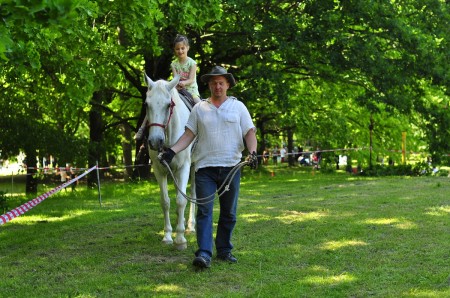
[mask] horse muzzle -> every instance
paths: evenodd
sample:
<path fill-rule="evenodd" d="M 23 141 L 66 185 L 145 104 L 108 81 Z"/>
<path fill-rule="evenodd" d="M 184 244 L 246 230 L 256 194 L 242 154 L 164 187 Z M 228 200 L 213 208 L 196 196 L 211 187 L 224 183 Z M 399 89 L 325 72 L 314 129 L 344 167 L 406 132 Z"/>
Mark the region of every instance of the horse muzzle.
<path fill-rule="evenodd" d="M 164 148 L 164 139 L 160 138 L 149 138 L 148 140 L 149 148 L 152 150 L 158 151 L 158 152 L 163 150 Z"/>

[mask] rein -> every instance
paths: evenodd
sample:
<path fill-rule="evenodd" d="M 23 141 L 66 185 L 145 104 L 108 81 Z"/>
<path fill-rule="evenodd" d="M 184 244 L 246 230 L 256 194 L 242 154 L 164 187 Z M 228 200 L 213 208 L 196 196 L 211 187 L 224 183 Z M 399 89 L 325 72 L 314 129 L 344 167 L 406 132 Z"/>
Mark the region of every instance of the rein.
<path fill-rule="evenodd" d="M 208 196 L 203 198 L 194 198 L 189 196 L 181 190 L 175 177 L 170 167 L 166 161 L 159 158 L 159 155 L 158 157 L 162 163 L 167 169 L 174 181 L 175 186 L 182 196 L 190 202 L 194 204 L 201 205 L 205 205 L 211 203 L 214 199 L 215 194 L 218 194 L 220 196 L 227 191 L 229 191 L 229 185 L 238 171 L 244 166 L 249 163 L 246 161 L 242 162 L 233 167 L 227 176 L 222 184 L 215 192 Z M 222 188 L 224 188 L 223 190 L 222 192 Z"/>
<path fill-rule="evenodd" d="M 155 123 L 151 123 L 147 124 L 147 127 L 157 126 L 162 128 L 165 129 L 166 129 L 169 124 L 170 121 L 172 116 L 175 105 L 176 105 L 172 97 L 171 100 L 169 108 L 169 116 L 166 124 Z"/>

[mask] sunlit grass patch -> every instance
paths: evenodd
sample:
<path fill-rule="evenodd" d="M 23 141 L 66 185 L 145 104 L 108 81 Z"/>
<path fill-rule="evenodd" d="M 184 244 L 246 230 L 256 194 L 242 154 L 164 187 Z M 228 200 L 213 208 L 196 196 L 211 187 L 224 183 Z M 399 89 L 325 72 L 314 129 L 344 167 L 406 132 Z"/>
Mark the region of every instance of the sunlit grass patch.
<path fill-rule="evenodd" d="M 379 225 L 392 226 L 401 229 L 412 229 L 416 228 L 416 224 L 413 222 L 405 219 L 397 218 L 380 218 L 376 219 L 367 219 L 362 223 L 374 225 Z"/>
<path fill-rule="evenodd" d="M 415 288 L 405 292 L 402 296 L 407 297 L 414 297 L 421 298 L 425 297 L 429 298 L 433 298 L 450 297 L 450 289 L 447 285 L 447 289 L 439 290 L 430 290 L 418 288 Z"/>
<path fill-rule="evenodd" d="M 291 210 L 287 210 L 281 215 L 274 218 L 278 219 L 284 223 L 289 224 L 293 223 L 294 222 L 300 222 L 310 220 L 318 220 L 323 217 L 328 216 L 328 212 L 324 211 L 318 211 L 306 212 Z"/>
<path fill-rule="evenodd" d="M 364 241 L 358 240 L 342 240 L 338 241 L 331 241 L 324 243 L 321 245 L 321 249 L 330 250 L 336 250 L 347 247 L 360 246 L 364 246 L 368 245 L 368 243 Z"/>
<path fill-rule="evenodd" d="M 438 216 L 448 216 L 450 213 L 450 205 L 445 205 L 447 206 L 438 206 L 427 208 L 428 211 L 426 213 L 427 215 Z"/>
<path fill-rule="evenodd" d="M 155 292 L 167 295 L 172 294 L 182 294 L 183 292 L 183 288 L 179 286 L 172 284 L 163 284 L 155 287 Z"/>
<path fill-rule="evenodd" d="M 270 220 L 271 218 L 271 216 L 267 214 L 255 213 L 247 213 L 240 216 L 248 222 L 251 223 L 253 223 L 266 220 Z"/>
<path fill-rule="evenodd" d="M 324 285 L 335 285 L 343 283 L 347 283 L 355 281 L 357 278 L 354 276 L 350 274 L 346 273 L 341 273 L 343 274 L 335 275 L 323 275 L 309 276 L 305 278 L 301 281 L 308 284 L 312 284 L 317 286 Z"/>
<path fill-rule="evenodd" d="M 68 212 L 68 213 L 61 216 L 51 216 L 43 214 L 39 215 L 22 215 L 13 220 L 15 223 L 26 224 L 33 224 L 37 222 L 60 222 L 71 219 L 81 216 L 86 215 L 93 213 L 93 211 L 87 210 L 72 210 Z"/>

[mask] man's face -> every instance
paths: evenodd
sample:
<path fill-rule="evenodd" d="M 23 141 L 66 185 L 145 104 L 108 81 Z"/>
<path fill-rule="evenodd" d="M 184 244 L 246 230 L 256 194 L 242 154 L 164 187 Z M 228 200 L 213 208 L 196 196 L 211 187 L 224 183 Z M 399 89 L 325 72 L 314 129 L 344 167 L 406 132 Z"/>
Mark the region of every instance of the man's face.
<path fill-rule="evenodd" d="M 224 76 L 214 76 L 216 77 L 212 77 L 209 81 L 209 88 L 213 97 L 221 97 L 226 96 L 227 91 L 229 88 L 229 84 L 227 80 Z"/>

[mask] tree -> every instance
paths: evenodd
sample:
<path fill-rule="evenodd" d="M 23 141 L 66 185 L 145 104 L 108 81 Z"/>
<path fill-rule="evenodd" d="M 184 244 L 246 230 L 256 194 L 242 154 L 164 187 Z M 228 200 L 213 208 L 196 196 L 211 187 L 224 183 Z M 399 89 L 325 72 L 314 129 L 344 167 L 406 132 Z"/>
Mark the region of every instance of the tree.
<path fill-rule="evenodd" d="M 348 101 L 351 106 L 359 106 L 370 114 L 381 114 L 393 117 L 399 114 L 408 115 L 412 120 L 418 113 L 424 118 L 430 114 L 423 109 L 424 91 L 429 85 L 448 89 L 448 69 L 443 69 L 445 53 L 450 52 L 446 39 L 449 14 L 444 1 L 429 0 L 411 3 L 407 1 L 376 3 L 361 1 L 342 2 L 328 1 L 291 2 L 285 1 L 235 1 L 224 4 L 224 17 L 226 21 L 208 26 L 204 33 L 204 43 L 211 44 L 210 56 L 205 56 L 206 61 L 216 61 L 229 65 L 232 70 L 244 75 L 240 80 L 243 91 L 258 88 L 266 90 L 266 99 L 256 100 L 251 97 L 249 103 L 251 110 L 257 110 L 266 118 L 273 119 L 278 128 L 271 131 L 283 132 L 291 128 L 289 124 L 296 121 L 294 115 L 285 112 L 284 108 L 289 107 L 298 93 L 293 93 L 288 90 L 303 88 L 301 94 L 308 94 L 304 103 L 310 103 L 320 96 L 319 106 L 331 106 L 329 100 L 335 100 L 335 88 L 352 90 L 351 98 L 339 98 L 338 101 Z M 359 125 L 352 131 L 357 132 L 368 126 L 370 116 L 364 122 L 351 115 L 340 115 L 340 123 L 351 122 Z M 323 133 L 323 139 L 335 140 L 335 130 L 318 129 L 316 121 L 308 121 L 312 130 Z M 325 84 L 333 88 L 311 90 L 310 86 L 324 86 Z M 433 134 L 429 127 L 420 126 L 426 134 Z M 314 114 L 308 113 L 298 120 L 304 121 Z M 448 95 L 442 95 L 441 100 L 448 103 Z M 445 134 L 445 126 L 437 131 Z M 272 92 L 281 89 L 286 93 Z M 256 94 L 265 94 L 261 89 Z M 438 127 L 442 124 L 433 121 Z M 279 110 L 273 109 L 273 103 Z"/>
<path fill-rule="evenodd" d="M 36 94 L 35 105 L 42 115 L 37 122 L 60 128 L 59 135 L 70 133 L 71 137 L 81 141 L 90 136 L 89 155 L 89 166 L 98 160 L 100 165 L 106 163 L 107 150 L 114 150 L 107 143 L 107 139 L 117 143 L 121 138 L 114 138 L 114 131 L 128 132 L 124 137 L 130 137 L 130 128 L 135 129 L 136 110 L 141 106 L 132 107 L 138 97 L 144 102 L 146 89 L 142 84 L 143 63 L 148 72 L 158 77 L 163 73 L 165 78 L 169 72 L 169 64 L 172 53 L 161 55 L 168 39 L 174 38 L 176 30 L 171 24 L 178 23 L 178 29 L 203 24 L 196 17 L 207 19 L 210 11 L 217 11 L 217 5 L 212 1 L 198 1 L 194 3 L 159 3 L 159 1 L 134 1 L 134 3 L 98 1 L 82 1 L 63 3 L 58 2 L 30 7 L 21 7 L 17 1 L 12 1 L 2 7 L 1 13 L 6 27 L 2 29 L 5 34 L 0 49 L 5 67 L 1 79 L 7 85 L 21 90 L 28 87 L 17 85 L 16 78 L 26 77 L 29 83 L 43 92 Z M 179 19 L 179 11 L 186 13 L 187 11 L 196 12 L 196 15 Z M 19 111 L 27 102 L 20 97 Z M 173 16 L 169 19 L 163 14 L 165 11 Z M 27 138 L 22 132 L 16 138 Z M 17 144 L 15 151 L 24 149 Z M 63 109 L 64 113 L 55 113 Z M 117 127 L 126 127 L 122 131 Z M 12 97 L 7 101 L 13 101 Z"/>
<path fill-rule="evenodd" d="M 232 93 L 245 102 L 255 119 L 261 144 L 260 153 L 275 140 L 286 139 L 290 147 L 304 142 L 323 148 L 347 148 L 355 145 L 364 147 L 369 144 L 369 133 L 373 133 L 375 154 L 385 155 L 386 148 L 397 145 L 399 129 L 412 132 L 414 146 L 426 146 L 437 162 L 448 149 L 449 138 L 448 121 L 449 89 L 447 59 L 449 50 L 448 33 L 449 13 L 444 1 L 437 0 L 382 2 L 352 1 L 348 2 L 322 1 L 291 2 L 287 1 L 215 1 L 211 0 L 172 2 L 150 0 L 127 3 L 119 1 L 52 1 L 24 7 L 19 0 L 11 0 L 0 7 L 3 25 L 0 29 L 1 87 L 6 99 L 5 108 L 12 111 L 15 125 L 22 123 L 48 131 L 45 138 L 56 137 L 51 149 L 32 144 L 28 151 L 63 154 L 67 142 L 72 142 L 85 163 L 89 152 L 89 164 L 99 161 L 100 165 L 108 163 L 108 157 L 112 152 L 126 155 L 129 160 L 131 146 L 121 145 L 141 123 L 144 117 L 146 87 L 141 79 L 144 70 L 153 80 L 169 78 L 172 55 L 172 40 L 177 33 L 184 33 L 192 40 L 190 53 L 198 62 L 200 75 L 207 73 L 214 64 L 222 64 L 232 72 L 238 81 Z M 14 141 L 28 138 L 26 131 L 2 130 L 3 150 L 9 154 L 23 150 L 25 145 Z M 200 91 L 206 95 L 206 86 L 200 83 Z M 136 153 L 141 144 L 136 144 Z"/>

